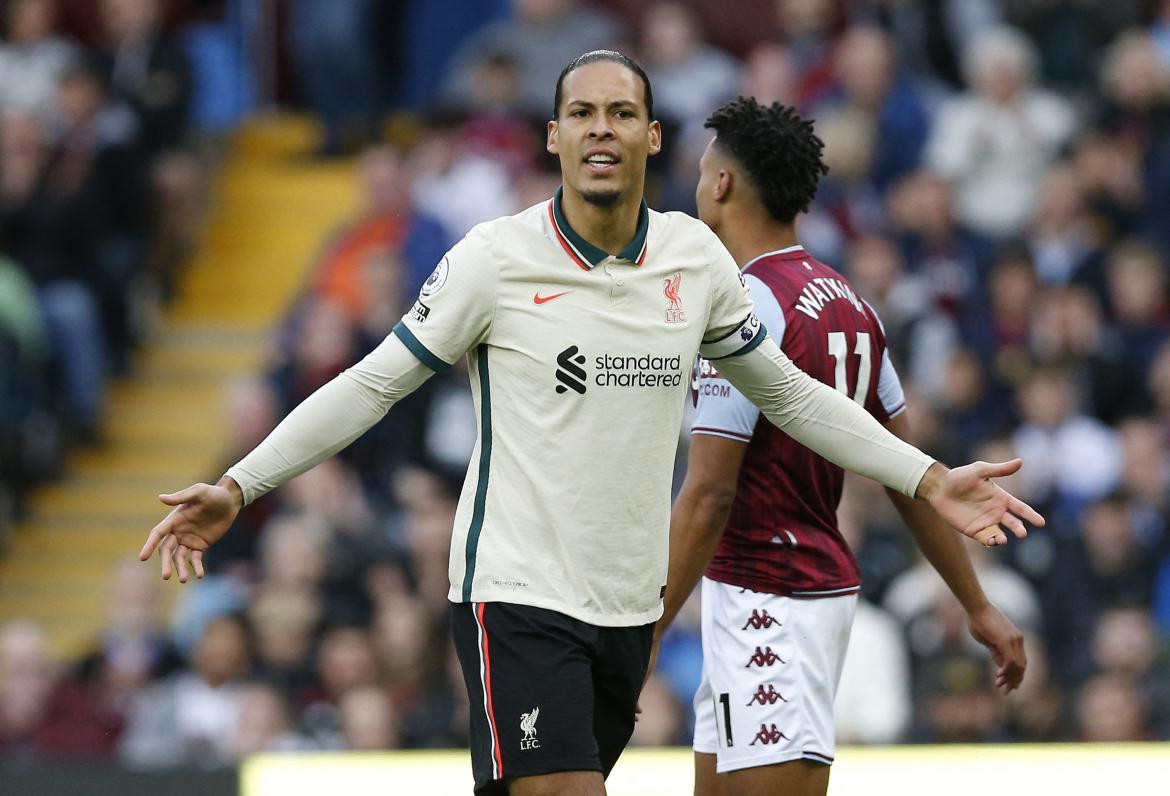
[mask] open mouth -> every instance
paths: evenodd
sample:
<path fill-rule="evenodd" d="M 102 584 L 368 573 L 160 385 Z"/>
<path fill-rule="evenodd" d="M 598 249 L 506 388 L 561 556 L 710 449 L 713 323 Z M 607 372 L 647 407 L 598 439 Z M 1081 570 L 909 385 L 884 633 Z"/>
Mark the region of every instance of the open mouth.
<path fill-rule="evenodd" d="M 618 156 L 609 152 L 594 151 L 587 153 L 584 162 L 588 171 L 595 174 L 605 174 L 614 171 L 621 159 Z"/>

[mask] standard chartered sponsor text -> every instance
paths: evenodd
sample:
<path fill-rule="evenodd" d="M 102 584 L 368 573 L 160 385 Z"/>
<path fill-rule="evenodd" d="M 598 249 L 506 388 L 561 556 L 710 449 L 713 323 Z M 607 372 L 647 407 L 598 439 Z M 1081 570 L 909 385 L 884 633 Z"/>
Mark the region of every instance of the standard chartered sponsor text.
<path fill-rule="evenodd" d="M 605 387 L 676 387 L 682 384 L 681 356 L 629 355 L 604 354 L 596 356 L 594 361 L 595 367 L 594 381 L 597 385 Z"/>

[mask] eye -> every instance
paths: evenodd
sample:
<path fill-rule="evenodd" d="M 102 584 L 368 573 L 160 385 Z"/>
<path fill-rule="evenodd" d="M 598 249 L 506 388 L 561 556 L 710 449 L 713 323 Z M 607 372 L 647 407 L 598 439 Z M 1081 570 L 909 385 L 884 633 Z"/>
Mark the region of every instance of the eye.
<path fill-rule="evenodd" d="M 616 114 L 619 118 L 626 119 L 633 118 L 634 114 L 629 110 L 623 109 L 617 111 Z"/>
<path fill-rule="evenodd" d="M 578 108 L 578 109 L 572 111 L 569 115 L 575 118 L 581 118 L 587 115 L 587 112 L 583 109 Z"/>

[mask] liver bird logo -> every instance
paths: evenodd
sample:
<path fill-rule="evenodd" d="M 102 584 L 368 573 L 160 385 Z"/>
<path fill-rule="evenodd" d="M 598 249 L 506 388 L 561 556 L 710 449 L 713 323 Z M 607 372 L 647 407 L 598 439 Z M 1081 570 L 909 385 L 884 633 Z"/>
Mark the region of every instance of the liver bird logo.
<path fill-rule="evenodd" d="M 666 313 L 666 323 L 676 323 L 685 322 L 685 316 L 682 309 L 679 293 L 681 282 L 681 273 L 677 273 L 663 280 L 664 294 L 669 303 Z"/>
<path fill-rule="evenodd" d="M 539 715 L 539 707 L 535 707 L 531 712 L 523 713 L 520 723 L 520 727 L 524 734 L 521 741 L 527 741 L 535 739 L 536 733 L 535 725 Z"/>

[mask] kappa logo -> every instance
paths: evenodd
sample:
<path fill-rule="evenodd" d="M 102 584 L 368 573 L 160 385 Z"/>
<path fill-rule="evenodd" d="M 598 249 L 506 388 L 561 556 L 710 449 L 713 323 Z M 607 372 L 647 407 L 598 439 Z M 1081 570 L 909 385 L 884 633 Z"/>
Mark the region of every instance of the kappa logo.
<path fill-rule="evenodd" d="M 753 740 L 750 745 L 754 746 L 758 743 L 766 745 L 778 743 L 782 740 L 791 740 L 781 731 L 777 727 L 774 722 L 770 726 L 762 723 L 760 729 Z"/>
<path fill-rule="evenodd" d="M 762 611 L 753 608 L 752 614 L 740 630 L 746 630 L 749 626 L 757 630 L 770 628 L 774 625 L 782 625 L 770 615 L 766 609 Z"/>
<path fill-rule="evenodd" d="M 540 742 L 536 737 L 537 731 L 535 726 L 539 715 L 540 709 L 538 705 L 531 711 L 527 713 L 523 713 L 520 722 L 520 727 L 523 733 L 520 745 L 521 750 L 535 749 L 540 748 Z"/>
<path fill-rule="evenodd" d="M 769 667 L 778 661 L 782 664 L 787 664 L 784 660 L 772 650 L 770 646 L 766 646 L 763 650 L 758 645 L 750 659 L 744 668 L 750 668 L 754 665 L 761 668 Z"/>
<path fill-rule="evenodd" d="M 585 394 L 587 374 L 583 367 L 586 361 L 586 357 L 580 353 L 579 349 L 575 344 L 558 353 L 557 360 L 558 368 L 555 374 L 558 383 L 555 389 L 558 394 L 562 394 L 571 389 L 579 394 Z"/>
<path fill-rule="evenodd" d="M 677 271 L 674 275 L 663 280 L 664 294 L 669 303 L 665 313 L 665 319 L 667 323 L 682 323 L 687 320 L 682 308 L 679 292 L 682 276 Z"/>
<path fill-rule="evenodd" d="M 759 685 L 757 690 L 749 701 L 745 706 L 750 706 L 756 703 L 763 705 L 770 705 L 774 704 L 778 701 L 789 702 L 780 693 L 776 691 L 773 685 L 769 683 L 766 690 L 763 684 Z"/>

